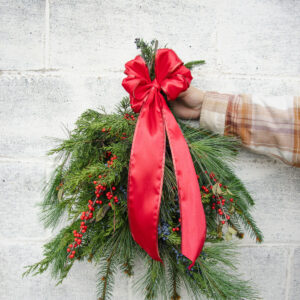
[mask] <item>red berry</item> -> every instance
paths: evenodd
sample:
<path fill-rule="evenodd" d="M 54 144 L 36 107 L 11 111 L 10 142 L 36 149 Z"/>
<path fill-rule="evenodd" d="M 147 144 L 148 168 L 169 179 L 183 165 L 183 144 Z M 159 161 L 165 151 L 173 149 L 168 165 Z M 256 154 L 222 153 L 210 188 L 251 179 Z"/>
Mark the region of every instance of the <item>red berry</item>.
<path fill-rule="evenodd" d="M 67 252 L 70 252 L 72 250 L 69 248 L 67 248 Z"/>
<path fill-rule="evenodd" d="M 172 228 L 172 231 L 175 232 L 176 230 L 176 228 Z"/>
<path fill-rule="evenodd" d="M 221 221 L 222 224 L 225 224 L 225 221 Z"/>
<path fill-rule="evenodd" d="M 226 219 L 229 220 L 230 218 L 229 214 L 228 216 L 227 214 Z"/>
<path fill-rule="evenodd" d="M 99 175 L 98 178 L 101 179 L 102 177 L 102 175 Z"/>
<path fill-rule="evenodd" d="M 116 186 L 115 188 L 113 185 L 112 190 L 116 190 Z"/>

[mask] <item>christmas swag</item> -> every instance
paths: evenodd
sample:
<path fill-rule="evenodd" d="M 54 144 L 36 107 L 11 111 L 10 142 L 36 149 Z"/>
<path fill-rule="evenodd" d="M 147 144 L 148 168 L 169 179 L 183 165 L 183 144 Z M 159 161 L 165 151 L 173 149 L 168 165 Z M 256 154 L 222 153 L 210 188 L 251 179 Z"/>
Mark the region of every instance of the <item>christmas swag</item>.
<path fill-rule="evenodd" d="M 237 270 L 237 244 L 232 242 L 232 237 L 243 238 L 245 229 L 258 242 L 262 242 L 262 235 L 250 213 L 250 209 L 255 203 L 242 183 L 236 176 L 228 163 L 237 153 L 239 142 L 234 138 L 217 135 L 179 120 L 172 114 L 168 102 L 176 99 L 180 93 L 188 88 L 192 79 L 190 68 L 204 61 L 193 61 L 184 65 L 172 49 L 157 49 L 157 42 L 146 43 L 138 38 L 136 43 L 142 54 L 125 64 L 126 77 L 121 84 L 131 96 L 123 98 L 113 114 L 102 111 L 88 110 L 81 115 L 69 137 L 49 153 L 57 155 L 58 165 L 45 188 L 45 196 L 41 206 L 41 218 L 46 228 L 56 228 L 64 219 L 68 224 L 50 241 L 44 245 L 44 257 L 40 262 L 27 267 L 25 274 L 40 274 L 51 268 L 51 274 L 61 284 L 76 260 L 92 262 L 99 269 L 97 290 L 100 300 L 111 299 L 116 270 L 122 270 L 126 276 L 133 276 L 136 261 L 144 264 L 143 273 L 138 272 L 134 277 L 134 286 L 141 291 L 145 299 L 180 299 L 180 289 L 184 287 L 193 299 L 207 298 L 218 299 L 257 299 L 257 294 L 248 281 L 243 280 Z"/>

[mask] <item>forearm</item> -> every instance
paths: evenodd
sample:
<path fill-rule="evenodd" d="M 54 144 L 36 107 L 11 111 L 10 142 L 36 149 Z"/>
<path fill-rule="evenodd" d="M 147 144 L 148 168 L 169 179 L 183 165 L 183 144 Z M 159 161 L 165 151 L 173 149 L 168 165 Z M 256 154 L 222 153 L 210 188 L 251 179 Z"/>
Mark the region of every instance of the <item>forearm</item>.
<path fill-rule="evenodd" d="M 200 126 L 217 133 L 240 138 L 244 146 L 253 151 L 271 156 L 279 159 L 290 165 L 300 167 L 300 97 L 271 97 L 223 94 L 212 92 L 205 92 L 203 98 L 200 114 Z"/>

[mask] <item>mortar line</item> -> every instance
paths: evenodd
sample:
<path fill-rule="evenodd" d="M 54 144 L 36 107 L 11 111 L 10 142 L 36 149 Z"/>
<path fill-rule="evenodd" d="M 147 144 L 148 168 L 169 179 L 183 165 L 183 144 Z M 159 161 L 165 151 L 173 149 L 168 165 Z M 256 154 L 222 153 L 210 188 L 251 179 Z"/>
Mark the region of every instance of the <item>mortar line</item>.
<path fill-rule="evenodd" d="M 49 67 L 49 25 L 50 19 L 49 4 L 49 0 L 45 0 L 45 22 L 44 27 L 45 25 L 44 31 L 45 29 L 44 47 L 44 69 L 48 69 Z"/>
<path fill-rule="evenodd" d="M 16 162 L 33 163 L 45 163 L 50 165 L 54 163 L 55 163 L 55 161 L 50 159 L 46 157 L 34 158 L 33 156 L 32 158 L 30 157 L 18 158 L 16 157 L 0 156 L 0 163 L 11 162 Z"/>
<path fill-rule="evenodd" d="M 289 254 L 287 266 L 286 273 L 286 279 L 285 296 L 285 300 L 289 300 L 289 297 L 291 285 L 292 275 L 291 277 L 292 264 L 294 256 L 295 248 L 293 247 L 291 248 L 289 248 Z"/>

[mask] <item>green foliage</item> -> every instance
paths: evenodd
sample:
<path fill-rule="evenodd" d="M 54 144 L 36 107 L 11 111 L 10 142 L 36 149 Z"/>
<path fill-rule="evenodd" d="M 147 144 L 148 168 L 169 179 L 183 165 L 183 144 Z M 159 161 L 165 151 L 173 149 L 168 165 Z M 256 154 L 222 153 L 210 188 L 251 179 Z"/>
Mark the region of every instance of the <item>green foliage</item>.
<path fill-rule="evenodd" d="M 191 61 L 183 65 L 187 68 L 190 69 L 191 69 L 195 66 L 197 65 L 201 65 L 206 63 L 205 62 L 204 60 L 198 60 L 194 61 Z"/>
<path fill-rule="evenodd" d="M 82 114 L 76 123 L 75 129 L 48 154 L 57 156 L 58 164 L 44 190 L 45 194 L 44 200 L 41 204 L 41 218 L 46 228 L 54 228 L 63 221 L 68 224 L 50 241 L 44 245 L 44 257 L 40 262 L 28 267 L 24 275 L 44 273 L 49 268 L 51 275 L 61 283 L 75 262 L 67 251 L 76 251 L 75 260 L 93 262 L 98 268 L 98 299 L 106 300 L 110 299 L 113 291 L 115 273 L 119 268 L 128 276 L 133 276 L 135 261 L 142 261 L 144 265 L 144 274 L 135 277 L 135 285 L 148 300 L 158 298 L 178 300 L 181 288 L 187 288 L 191 299 L 201 299 L 205 297 L 213 299 L 257 299 L 257 296 L 247 281 L 242 280 L 236 269 L 236 245 L 225 241 L 235 233 L 241 239 L 244 228 L 258 241 L 262 241 L 262 235 L 251 215 L 250 210 L 254 203 L 243 184 L 236 176 L 228 163 L 234 159 L 239 145 L 238 141 L 232 138 L 216 135 L 200 128 L 194 128 L 178 120 L 189 147 L 199 179 L 199 184 L 202 190 L 202 200 L 207 220 L 207 239 L 204 249 L 192 269 L 188 269 L 190 262 L 180 254 L 181 232 L 171 229 L 180 227 L 179 203 L 171 153 L 167 143 L 159 229 L 159 250 L 164 264 L 154 261 L 134 242 L 129 229 L 127 210 L 127 195 L 126 191 L 130 153 L 137 116 L 130 109 L 129 97 L 125 97 L 116 108 L 116 113 L 108 114 L 103 111 L 88 110 Z M 141 49 L 144 58 L 149 65 L 153 60 L 156 47 L 154 41 L 148 44 L 138 39 L 137 46 Z M 80 232 L 80 244 L 75 248 L 74 236 Z M 223 215 L 218 214 L 217 208 L 221 208 Z M 84 219 L 90 212 L 91 218 Z M 86 230 L 82 229 L 82 223 L 86 226 Z M 231 216 L 227 221 L 225 215 Z M 89 205 L 96 211 L 90 210 Z"/>

